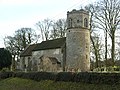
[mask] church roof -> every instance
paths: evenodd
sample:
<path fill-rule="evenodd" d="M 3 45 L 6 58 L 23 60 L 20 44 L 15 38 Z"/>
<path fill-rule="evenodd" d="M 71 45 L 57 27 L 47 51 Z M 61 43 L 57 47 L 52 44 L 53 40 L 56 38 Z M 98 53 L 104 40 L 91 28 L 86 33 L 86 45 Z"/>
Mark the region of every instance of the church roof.
<path fill-rule="evenodd" d="M 22 57 L 27 56 L 31 56 L 32 55 L 32 51 L 36 46 L 36 44 L 32 44 L 32 45 L 27 46 L 23 52 L 22 52 L 20 56 Z"/>
<path fill-rule="evenodd" d="M 42 43 L 37 44 L 37 46 L 32 50 L 34 51 L 43 50 L 52 49 L 61 48 L 64 44 L 66 40 L 65 36 L 64 38 L 60 38 L 52 40 L 44 41 L 40 42 Z"/>
<path fill-rule="evenodd" d="M 60 48 L 64 45 L 66 38 L 64 37 L 65 38 L 60 38 L 46 41 L 42 41 L 41 43 L 35 44 L 30 45 L 26 47 L 26 49 L 22 52 L 20 56 L 22 57 L 27 56 L 31 56 L 32 55 L 32 51 L 37 51 L 42 50 L 53 49 Z"/>
<path fill-rule="evenodd" d="M 52 63 L 53 64 L 57 64 L 55 63 L 60 64 L 62 64 L 54 57 L 48 57 Z"/>

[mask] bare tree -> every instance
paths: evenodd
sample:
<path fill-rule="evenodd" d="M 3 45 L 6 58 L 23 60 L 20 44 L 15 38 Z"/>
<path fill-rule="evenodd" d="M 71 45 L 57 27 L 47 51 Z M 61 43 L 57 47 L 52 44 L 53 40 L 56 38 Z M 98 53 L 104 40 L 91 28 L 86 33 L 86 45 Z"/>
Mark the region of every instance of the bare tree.
<path fill-rule="evenodd" d="M 96 19 L 97 19 L 96 23 L 98 23 L 99 27 L 98 25 L 99 29 L 101 29 L 105 31 L 105 35 L 107 35 L 108 32 L 108 34 L 111 39 L 112 44 L 111 48 L 111 52 L 112 66 L 114 66 L 115 54 L 115 33 L 120 23 L 120 0 L 103 0 L 99 2 L 96 8 L 97 12 L 95 13 L 96 15 Z M 107 39 L 107 36 L 106 37 Z"/>
<path fill-rule="evenodd" d="M 16 45 L 21 45 L 18 47 L 23 46 L 20 48 L 25 49 L 28 44 L 35 43 L 38 41 L 38 37 L 40 37 L 36 34 L 35 30 L 34 30 L 31 28 L 20 28 L 22 29 L 17 29 L 19 30 L 15 31 L 15 37 L 18 44 Z"/>
<path fill-rule="evenodd" d="M 91 51 L 94 55 L 96 60 L 95 67 L 95 68 L 100 67 L 99 62 L 101 61 L 102 57 L 102 52 L 101 54 L 103 47 L 103 45 L 99 34 L 95 33 L 94 34 L 92 37 L 94 39 L 92 39 L 94 43 L 93 45 L 92 43 L 92 46 L 93 50 Z"/>
<path fill-rule="evenodd" d="M 101 48 L 100 50 L 101 46 L 101 42 L 98 40 L 100 40 L 99 35 L 96 34 L 95 26 L 96 28 L 94 20 L 95 18 L 95 14 L 96 10 L 94 5 L 92 4 L 90 4 L 86 6 L 85 9 L 89 12 L 90 16 L 90 20 L 89 24 L 90 28 L 89 31 L 90 29 L 90 37 L 92 45 L 92 47 L 91 51 L 94 56 L 95 56 L 95 62 L 96 60 L 95 65 L 96 68 L 99 67 L 98 61 L 100 60 L 100 52 Z"/>
<path fill-rule="evenodd" d="M 36 24 L 39 29 L 41 33 L 42 39 L 44 41 L 49 40 L 50 29 L 51 29 L 52 24 L 52 20 L 48 19 L 44 19 L 43 21 L 40 21 L 37 23 Z"/>
<path fill-rule="evenodd" d="M 6 49 L 10 51 L 12 54 L 13 59 L 12 63 L 14 68 L 15 68 L 15 60 L 16 58 L 18 62 L 20 55 L 21 51 L 23 51 L 26 47 L 26 46 L 34 41 L 37 41 L 36 36 L 38 35 L 35 34 L 33 29 L 29 28 L 22 28 L 16 31 L 15 32 L 15 33 L 13 37 L 12 36 L 8 36 L 4 38 L 4 42 Z"/>
<path fill-rule="evenodd" d="M 54 28 L 51 30 L 51 35 L 50 35 L 52 39 L 65 37 L 66 33 L 67 25 L 67 23 L 65 19 L 60 19 L 55 22 L 54 23 L 52 27 Z"/>
<path fill-rule="evenodd" d="M 17 56 L 17 52 L 16 49 L 17 51 L 15 44 L 16 46 L 15 39 L 16 38 L 9 36 L 8 36 L 4 38 L 4 42 L 6 49 L 10 51 L 12 55 L 12 63 L 11 67 L 12 65 L 12 70 L 16 69 L 15 68 L 15 57 Z"/>
<path fill-rule="evenodd" d="M 118 31 L 118 35 L 116 37 L 117 41 L 116 39 L 116 47 L 117 45 L 116 50 L 116 60 L 120 60 L 120 33 Z"/>
<path fill-rule="evenodd" d="M 93 45 L 95 52 L 96 50 L 96 48 L 92 35 L 96 30 L 96 29 L 100 28 L 101 29 L 101 27 L 99 27 L 96 23 L 96 16 L 97 18 L 96 13 L 97 12 L 96 8 L 99 8 L 95 6 L 97 5 L 90 4 L 89 5 L 85 7 L 89 12 L 90 14 L 90 34 L 91 42 Z M 105 27 L 104 31 L 105 35 L 105 53 L 104 51 L 105 55 L 105 60 L 107 66 L 107 53 L 108 55 L 107 48 L 107 30 Z M 96 52 L 95 56 L 96 56 L 96 61 L 98 61 L 98 58 L 97 57 L 98 57 Z M 97 31 L 99 31 L 98 29 Z M 104 56 L 104 55 L 103 54 L 103 56 Z"/>

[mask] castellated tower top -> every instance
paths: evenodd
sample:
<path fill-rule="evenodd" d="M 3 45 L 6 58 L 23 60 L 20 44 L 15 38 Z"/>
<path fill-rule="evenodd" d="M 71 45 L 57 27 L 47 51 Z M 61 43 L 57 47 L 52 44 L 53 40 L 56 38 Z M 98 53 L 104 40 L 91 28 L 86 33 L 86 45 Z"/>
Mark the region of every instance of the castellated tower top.
<path fill-rule="evenodd" d="M 70 12 L 68 10 L 67 15 L 67 25 L 68 29 L 73 28 L 84 28 L 88 29 L 89 27 L 89 12 L 86 11 L 82 9 L 78 10 L 74 9 Z"/>

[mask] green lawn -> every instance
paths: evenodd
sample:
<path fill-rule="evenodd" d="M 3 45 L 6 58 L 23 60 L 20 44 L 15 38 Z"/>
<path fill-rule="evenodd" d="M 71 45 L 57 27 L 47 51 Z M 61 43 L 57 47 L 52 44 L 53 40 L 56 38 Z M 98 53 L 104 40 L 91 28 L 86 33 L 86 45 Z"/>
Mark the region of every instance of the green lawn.
<path fill-rule="evenodd" d="M 105 85 L 89 84 L 78 83 L 66 82 L 59 82 L 49 81 L 51 80 L 47 81 L 42 81 L 38 82 L 31 80 L 26 79 L 14 78 L 7 78 L 9 79 L 0 80 L 0 90 L 120 90 L 120 85 L 113 86 L 109 85 Z"/>

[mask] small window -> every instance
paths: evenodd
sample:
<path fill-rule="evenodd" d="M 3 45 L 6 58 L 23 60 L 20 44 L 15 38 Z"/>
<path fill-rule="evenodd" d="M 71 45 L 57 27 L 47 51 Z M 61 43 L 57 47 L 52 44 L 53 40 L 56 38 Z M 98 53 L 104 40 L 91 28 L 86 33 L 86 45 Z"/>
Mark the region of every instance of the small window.
<path fill-rule="evenodd" d="M 28 60 L 30 60 L 30 57 L 28 57 Z"/>
<path fill-rule="evenodd" d="M 68 24 L 69 29 L 71 26 L 72 28 L 72 19 L 69 19 Z"/>
<path fill-rule="evenodd" d="M 86 60 L 88 58 L 87 54 L 86 56 Z"/>
<path fill-rule="evenodd" d="M 80 23 L 80 20 L 77 20 L 77 23 Z"/>
<path fill-rule="evenodd" d="M 86 48 L 88 48 L 88 44 L 86 42 Z"/>
<path fill-rule="evenodd" d="M 88 27 L 88 21 L 86 17 L 84 20 L 84 27 Z"/>
<path fill-rule="evenodd" d="M 25 69 L 27 67 L 25 63 L 24 66 Z"/>

